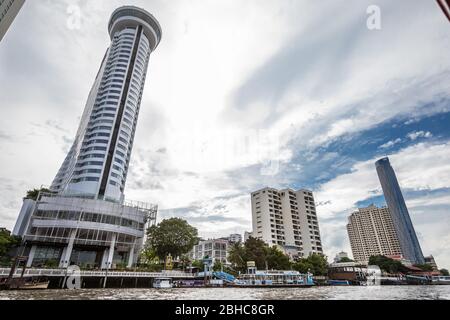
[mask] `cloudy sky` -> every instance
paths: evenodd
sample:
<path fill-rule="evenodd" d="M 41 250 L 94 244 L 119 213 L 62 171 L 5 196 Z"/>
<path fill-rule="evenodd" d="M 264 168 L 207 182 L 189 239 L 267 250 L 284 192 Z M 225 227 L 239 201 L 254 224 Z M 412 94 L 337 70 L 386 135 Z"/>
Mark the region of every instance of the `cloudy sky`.
<path fill-rule="evenodd" d="M 0 226 L 13 228 L 25 190 L 51 183 L 74 137 L 87 96 L 109 41 L 107 23 L 112 10 L 123 4 L 138 5 L 153 13 L 163 27 L 163 40 L 151 58 L 126 191 L 126 198 L 160 204 L 159 219 L 175 216 L 188 219 L 204 237 L 222 236 L 251 229 L 251 213 L 249 193 L 265 186 L 313 189 L 315 193 L 325 252 L 331 259 L 340 250 L 350 251 L 345 225 L 349 214 L 359 206 L 384 203 L 374 164 L 379 157 L 389 155 L 400 182 L 424 252 L 435 256 L 440 266 L 450 267 L 450 30 L 447 22 L 434 1 L 329 0 L 325 1 L 276 0 L 154 0 L 150 1 L 88 0 L 28 0 L 0 46 Z M 367 8 L 375 4 L 381 9 L 381 30 L 369 30 Z"/>

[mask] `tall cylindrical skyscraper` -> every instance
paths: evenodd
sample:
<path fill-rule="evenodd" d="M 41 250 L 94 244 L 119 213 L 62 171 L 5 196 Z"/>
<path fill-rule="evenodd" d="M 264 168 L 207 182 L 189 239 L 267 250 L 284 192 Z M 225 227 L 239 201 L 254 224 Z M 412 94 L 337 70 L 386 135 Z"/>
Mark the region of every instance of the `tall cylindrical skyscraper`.
<path fill-rule="evenodd" d="M 107 50 L 95 81 L 88 98 L 78 131 L 73 144 L 65 160 L 51 186 L 51 190 L 65 195 L 119 202 L 123 201 L 125 186 L 133 143 L 150 55 L 156 48 L 161 40 L 162 32 L 159 23 L 151 14 L 144 10 L 133 6 L 124 6 L 114 11 L 110 19 L 108 29 L 111 39 L 111 45 Z"/>
<path fill-rule="evenodd" d="M 400 244 L 401 250 L 405 258 L 413 263 L 420 264 L 424 263 L 424 257 L 414 228 L 406 205 L 402 193 L 395 173 L 390 163 L 389 158 L 386 157 L 376 162 L 376 168 L 386 201 L 395 227 Z"/>
<path fill-rule="evenodd" d="M 143 203 L 130 203 L 124 201 L 124 190 L 150 54 L 155 50 L 161 39 L 161 29 L 157 21 L 151 14 L 140 8 L 125 6 L 114 11 L 109 22 L 110 46 L 107 50 L 88 98 L 74 142 L 51 187 L 51 192 L 42 189 L 37 197 L 27 197 L 24 201 L 13 234 L 21 237 L 24 248 L 23 254 L 28 256 L 27 267 L 43 267 L 50 261 L 59 261 L 59 268 L 66 268 L 71 265 L 105 269 L 114 268 L 119 264 L 124 264 L 131 268 L 137 261 L 138 255 L 143 245 L 146 228 L 156 222 L 157 206 Z"/>

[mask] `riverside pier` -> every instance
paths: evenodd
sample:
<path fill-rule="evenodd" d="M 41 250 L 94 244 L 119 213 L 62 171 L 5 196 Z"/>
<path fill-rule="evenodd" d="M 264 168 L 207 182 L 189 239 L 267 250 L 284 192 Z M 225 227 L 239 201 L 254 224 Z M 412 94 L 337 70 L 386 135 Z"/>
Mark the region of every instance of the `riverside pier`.
<path fill-rule="evenodd" d="M 162 278 L 169 278 L 174 281 L 191 280 L 201 279 L 194 274 L 176 271 L 150 272 L 113 271 L 102 270 L 94 271 L 83 271 L 69 272 L 65 269 L 26 269 L 23 275 L 24 278 L 46 278 L 49 282 L 48 289 L 61 289 L 66 287 L 65 284 L 68 278 L 77 276 L 80 280 L 80 284 L 81 288 L 88 288 L 92 289 L 97 288 L 152 288 L 155 279 Z M 0 282 L 6 280 L 10 274 L 10 268 L 0 268 Z M 12 276 L 16 279 L 22 277 L 22 271 L 17 269 Z"/>

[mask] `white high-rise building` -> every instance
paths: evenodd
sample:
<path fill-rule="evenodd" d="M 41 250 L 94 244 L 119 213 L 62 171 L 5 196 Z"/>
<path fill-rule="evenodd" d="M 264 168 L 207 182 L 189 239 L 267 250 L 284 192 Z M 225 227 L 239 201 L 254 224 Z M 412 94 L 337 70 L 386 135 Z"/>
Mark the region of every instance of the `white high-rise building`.
<path fill-rule="evenodd" d="M 35 266 L 57 265 L 62 268 L 74 264 L 88 268 L 113 268 L 118 265 L 131 266 L 136 263 L 139 251 L 143 244 L 146 227 L 156 222 L 157 206 L 140 203 L 129 203 L 124 201 L 124 190 L 150 55 L 158 45 L 161 39 L 161 27 L 155 18 L 145 10 L 130 6 L 125 6 L 114 11 L 109 22 L 109 32 L 112 42 L 105 55 L 91 91 L 73 144 L 51 187 L 51 192 L 41 192 L 36 199 L 25 199 L 14 229 L 13 234 L 21 236 L 28 256 L 28 267 Z"/>
<path fill-rule="evenodd" d="M 265 242 L 270 245 L 276 245 L 281 247 L 293 258 L 297 258 L 306 257 L 314 253 L 319 254 L 323 253 L 319 228 L 315 204 L 312 191 L 306 190 L 301 190 L 295 191 L 290 189 L 278 190 L 271 187 L 251 193 L 253 231 L 252 236 Z"/>
<path fill-rule="evenodd" d="M 366 208 L 360 208 L 358 211 L 351 214 L 348 220 L 347 229 L 353 255 L 354 259 L 359 262 L 367 263 L 371 256 L 379 255 L 394 256 L 402 256 L 400 244 L 389 209 L 387 207 L 381 208 L 372 205 Z"/>
<path fill-rule="evenodd" d="M 0 41 L 2 40 L 12 23 L 22 7 L 26 0 L 0 0 Z"/>
<path fill-rule="evenodd" d="M 62 194 L 94 199 L 103 199 L 120 203 L 124 197 L 124 191 L 139 112 L 150 55 L 157 47 L 161 39 L 161 28 L 158 22 L 151 14 L 140 8 L 128 6 L 117 9 L 112 15 L 108 28 L 112 43 L 107 50 L 88 98 L 78 131 L 73 144 L 51 186 L 51 190 Z"/>

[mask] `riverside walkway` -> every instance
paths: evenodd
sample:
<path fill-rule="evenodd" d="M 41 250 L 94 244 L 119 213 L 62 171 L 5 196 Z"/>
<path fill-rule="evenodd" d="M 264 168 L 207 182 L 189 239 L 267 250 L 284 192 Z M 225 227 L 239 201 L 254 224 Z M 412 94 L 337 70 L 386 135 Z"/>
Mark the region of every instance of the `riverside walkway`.
<path fill-rule="evenodd" d="M 193 279 L 198 277 L 194 274 L 176 271 L 150 272 L 115 271 L 98 270 L 96 271 L 80 271 L 76 273 L 83 278 L 90 277 L 103 277 L 134 278 L 161 278 L 161 277 L 177 279 Z M 25 270 L 24 277 L 62 277 L 71 275 L 75 272 L 69 272 L 65 269 L 36 269 L 33 268 Z M 10 270 L 9 268 L 0 268 L 0 278 L 4 278 L 9 276 Z M 18 269 L 14 274 L 14 277 L 21 277 L 22 270 Z"/>

